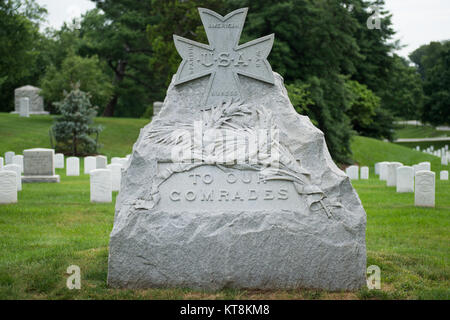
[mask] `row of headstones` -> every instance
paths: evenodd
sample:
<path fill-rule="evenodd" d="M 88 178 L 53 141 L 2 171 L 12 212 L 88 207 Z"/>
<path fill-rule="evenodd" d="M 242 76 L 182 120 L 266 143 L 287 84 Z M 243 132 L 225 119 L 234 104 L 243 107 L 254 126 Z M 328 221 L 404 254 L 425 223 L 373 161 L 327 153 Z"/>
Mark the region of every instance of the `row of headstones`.
<path fill-rule="evenodd" d="M 415 192 L 415 206 L 435 206 L 435 173 L 431 171 L 431 166 L 430 162 L 424 162 L 411 166 L 403 166 L 403 164 L 399 162 L 380 162 L 375 164 L 375 174 L 380 176 L 380 180 L 386 181 L 388 187 L 389 186 L 396 187 L 397 193 Z M 359 166 L 353 165 L 346 169 L 347 174 L 351 180 L 358 180 Z M 361 167 L 361 179 L 369 179 L 369 167 Z M 440 180 L 449 180 L 448 171 L 445 170 L 440 172 Z"/>
<path fill-rule="evenodd" d="M 112 157 L 111 164 L 107 165 L 107 157 L 103 156 L 89 157 L 84 157 L 85 167 L 85 174 L 90 174 L 91 202 L 112 202 L 112 191 L 119 191 L 120 187 L 122 170 L 131 155 L 127 155 L 127 158 Z M 17 203 L 17 192 L 22 190 L 23 156 L 13 154 L 15 153 L 10 151 L 5 153 L 5 165 L 2 157 L 0 157 L 0 203 Z M 79 158 L 75 157 L 70 157 L 66 159 L 66 172 L 67 176 L 80 176 L 79 163 Z M 54 157 L 55 167 L 64 168 L 64 154 L 56 154 Z"/>
<path fill-rule="evenodd" d="M 435 205 L 435 191 L 436 181 L 435 172 L 431 172 L 431 166 L 430 162 L 423 162 L 410 166 L 405 166 L 399 162 L 380 162 L 375 164 L 375 173 L 379 175 L 380 180 L 386 181 L 387 186 L 396 187 L 396 191 L 400 193 L 413 192 L 415 193 L 415 206 L 434 207 Z M 440 171 L 440 180 L 448 180 L 448 171 Z"/>
<path fill-rule="evenodd" d="M 448 145 L 446 145 L 440 149 L 436 150 L 434 150 L 434 146 L 431 146 L 425 149 L 423 149 L 422 152 L 442 158 L 441 159 L 441 165 L 448 165 L 450 162 L 450 154 Z M 420 147 L 421 146 L 416 146 L 416 150 L 421 152 Z"/>
<path fill-rule="evenodd" d="M 359 170 L 360 172 L 360 179 L 365 180 L 369 179 L 369 168 L 366 166 L 364 166 L 359 169 L 359 166 L 355 165 L 353 165 L 346 168 L 346 173 L 351 180 L 358 180 L 359 178 Z"/>
<path fill-rule="evenodd" d="M 127 155 L 126 158 L 113 157 L 111 160 L 111 164 L 107 164 L 107 158 L 104 156 L 98 156 L 94 157 L 90 156 L 84 158 L 84 173 L 90 175 L 90 201 L 97 203 L 108 203 L 112 202 L 112 192 L 120 190 L 122 171 L 129 159 L 130 155 Z M 79 158 L 72 157 L 68 159 L 74 158 L 74 166 L 79 167 Z M 69 167 L 69 162 L 66 163 Z"/>

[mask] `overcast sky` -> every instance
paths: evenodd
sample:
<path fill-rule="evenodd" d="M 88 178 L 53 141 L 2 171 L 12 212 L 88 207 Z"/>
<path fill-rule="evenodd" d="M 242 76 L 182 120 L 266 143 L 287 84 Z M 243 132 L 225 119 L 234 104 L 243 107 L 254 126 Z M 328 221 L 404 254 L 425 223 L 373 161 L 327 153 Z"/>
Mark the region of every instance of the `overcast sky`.
<path fill-rule="evenodd" d="M 402 44 L 408 46 L 397 53 L 405 57 L 421 45 L 429 43 L 431 41 L 437 41 L 450 39 L 450 0 L 386 0 L 386 7 L 393 15 L 392 19 L 394 28 L 397 32 L 394 40 L 400 39 Z M 78 17 L 87 10 L 94 8 L 93 2 L 86 0 L 35 0 L 41 5 L 46 7 L 48 11 L 48 22 L 47 26 L 58 28 L 62 25 L 64 21 L 71 21 L 72 18 Z"/>

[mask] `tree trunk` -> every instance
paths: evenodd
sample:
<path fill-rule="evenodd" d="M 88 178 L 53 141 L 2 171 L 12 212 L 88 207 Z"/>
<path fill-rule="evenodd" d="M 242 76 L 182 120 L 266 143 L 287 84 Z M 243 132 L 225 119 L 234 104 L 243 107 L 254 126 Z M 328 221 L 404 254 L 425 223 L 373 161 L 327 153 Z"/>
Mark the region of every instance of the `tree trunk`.
<path fill-rule="evenodd" d="M 116 68 L 114 68 L 115 75 L 114 80 L 114 85 L 115 87 L 119 86 L 125 75 L 125 71 L 127 63 L 126 61 L 119 60 Z M 104 118 L 105 117 L 113 117 L 114 115 L 115 108 L 117 104 L 119 97 L 119 95 L 116 89 L 116 92 L 111 99 L 107 105 L 103 113 Z M 112 67 L 111 63 L 108 64 Z"/>
<path fill-rule="evenodd" d="M 118 99 L 118 94 L 114 94 L 112 98 L 107 105 L 103 113 L 103 116 L 106 117 L 113 117 L 114 115 L 115 106 L 117 105 Z"/>

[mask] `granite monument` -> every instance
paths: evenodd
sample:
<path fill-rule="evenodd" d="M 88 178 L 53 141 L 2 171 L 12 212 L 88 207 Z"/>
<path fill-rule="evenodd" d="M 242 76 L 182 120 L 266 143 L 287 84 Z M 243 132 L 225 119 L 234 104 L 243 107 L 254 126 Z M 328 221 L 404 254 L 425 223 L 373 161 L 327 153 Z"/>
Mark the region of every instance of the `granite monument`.
<path fill-rule="evenodd" d="M 304 287 L 334 290 L 354 290 L 365 286 L 366 260 L 365 230 L 366 214 L 348 176 L 335 165 L 328 151 L 323 134 L 308 118 L 297 113 L 290 102 L 281 76 L 273 72 L 267 58 L 272 48 L 274 34 L 239 45 L 240 36 L 248 9 L 239 9 L 224 16 L 200 7 L 199 12 L 210 44 L 202 44 L 174 35 L 175 45 L 183 60 L 169 87 L 161 110 L 141 132 L 122 174 L 122 183 L 117 199 L 113 230 L 110 237 L 108 271 L 108 286 L 121 288 L 186 287 L 213 290 L 224 288 L 286 289 Z"/>

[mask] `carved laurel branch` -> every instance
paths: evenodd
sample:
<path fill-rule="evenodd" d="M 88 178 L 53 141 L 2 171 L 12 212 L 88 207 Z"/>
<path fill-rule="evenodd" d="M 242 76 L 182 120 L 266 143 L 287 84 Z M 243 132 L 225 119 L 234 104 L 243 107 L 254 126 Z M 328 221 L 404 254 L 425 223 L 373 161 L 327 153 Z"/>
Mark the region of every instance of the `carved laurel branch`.
<path fill-rule="evenodd" d="M 254 153 L 249 155 L 252 161 L 248 165 L 236 164 L 237 160 L 235 150 L 243 147 L 249 139 L 257 134 L 259 129 L 272 130 L 278 129 L 271 111 L 263 106 L 246 105 L 240 102 L 230 102 L 212 108 L 202 113 L 203 129 L 216 129 L 232 133 L 233 140 L 218 138 L 206 139 L 205 151 L 209 154 L 220 155 L 214 159 L 210 159 L 215 165 L 223 170 L 236 168 L 259 171 L 267 181 L 272 180 L 283 180 L 292 182 L 298 194 L 308 196 L 308 204 L 311 211 L 318 211 L 311 208 L 315 205 L 319 205 L 319 210 L 324 210 L 327 216 L 331 218 L 331 211 L 325 202 L 326 196 L 322 189 L 310 183 L 310 175 L 296 160 L 289 148 L 276 139 L 265 142 L 270 145 L 259 146 L 263 150 L 271 150 L 279 153 L 279 159 L 276 167 L 272 166 L 271 158 L 258 150 Z M 182 163 L 172 163 L 156 175 L 149 193 L 144 195 L 134 206 L 138 209 L 153 209 L 160 200 L 159 188 L 162 183 L 175 173 L 185 172 L 205 164 L 203 154 L 198 154 L 191 143 L 191 158 Z M 194 134 L 194 122 L 166 121 L 158 121 L 145 138 L 148 143 L 158 144 L 168 147 L 175 147 L 185 143 L 185 133 L 188 132 L 191 138 Z M 247 121 L 235 121 L 240 117 L 247 117 L 253 120 Z"/>

